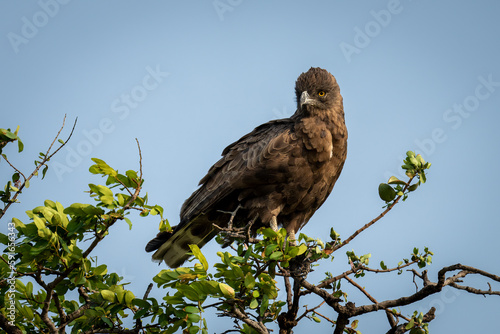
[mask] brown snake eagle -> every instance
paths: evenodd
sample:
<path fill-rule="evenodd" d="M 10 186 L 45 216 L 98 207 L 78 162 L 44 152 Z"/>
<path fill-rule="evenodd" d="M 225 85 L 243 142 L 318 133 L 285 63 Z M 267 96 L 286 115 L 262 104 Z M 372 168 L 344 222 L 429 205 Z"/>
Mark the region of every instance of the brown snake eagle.
<path fill-rule="evenodd" d="M 230 217 L 227 212 L 234 212 L 233 226 L 244 226 L 253 221 L 252 231 L 264 226 L 269 226 L 276 230 L 280 225 L 287 229 L 289 240 L 295 240 L 295 233 L 305 225 L 330 194 L 342 170 L 346 158 L 347 146 L 347 131 L 344 120 L 343 102 L 339 87 L 333 75 L 321 68 L 312 68 L 298 77 L 295 88 L 298 110 L 289 118 L 274 120 L 261 125 L 224 149 L 220 160 L 213 165 L 199 183 L 200 187 L 184 202 L 180 214 L 180 223 L 169 232 L 161 232 L 145 246 L 147 252 L 156 251 L 153 255 L 153 260 L 164 261 L 172 268 L 180 266 L 189 256 L 189 244 L 197 244 L 200 248 L 215 236 L 220 230 L 214 226 L 227 227 Z"/>

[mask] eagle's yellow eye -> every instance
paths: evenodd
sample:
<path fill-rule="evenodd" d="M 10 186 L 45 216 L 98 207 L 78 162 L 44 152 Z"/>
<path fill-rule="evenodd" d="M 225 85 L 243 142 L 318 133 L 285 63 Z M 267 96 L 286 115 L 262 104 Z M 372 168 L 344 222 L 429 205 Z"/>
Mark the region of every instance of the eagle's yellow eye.
<path fill-rule="evenodd" d="M 318 94 L 318 96 L 322 97 L 326 95 L 325 91 L 319 91 Z"/>

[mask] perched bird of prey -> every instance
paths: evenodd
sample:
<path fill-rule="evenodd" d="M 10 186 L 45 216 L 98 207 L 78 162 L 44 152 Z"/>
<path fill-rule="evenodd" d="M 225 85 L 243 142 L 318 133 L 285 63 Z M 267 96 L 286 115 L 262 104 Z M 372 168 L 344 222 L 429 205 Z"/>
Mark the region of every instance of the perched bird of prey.
<path fill-rule="evenodd" d="M 295 88 L 298 110 L 289 118 L 274 120 L 261 125 L 224 149 L 220 160 L 213 165 L 199 183 L 200 187 L 184 202 L 180 214 L 180 223 L 170 232 L 161 232 L 145 246 L 147 253 L 156 250 L 152 260 L 163 261 L 172 268 L 180 266 L 189 256 L 189 244 L 197 244 L 200 248 L 221 231 L 213 225 L 227 228 L 230 218 L 229 212 L 234 212 L 233 226 L 242 227 L 253 221 L 253 231 L 263 226 L 269 226 L 276 230 L 281 225 L 287 230 L 289 239 L 294 240 L 296 232 L 304 226 L 329 195 L 342 170 L 346 158 L 347 146 L 347 131 L 344 120 L 343 102 L 339 87 L 333 75 L 321 68 L 312 68 L 298 77 Z"/>

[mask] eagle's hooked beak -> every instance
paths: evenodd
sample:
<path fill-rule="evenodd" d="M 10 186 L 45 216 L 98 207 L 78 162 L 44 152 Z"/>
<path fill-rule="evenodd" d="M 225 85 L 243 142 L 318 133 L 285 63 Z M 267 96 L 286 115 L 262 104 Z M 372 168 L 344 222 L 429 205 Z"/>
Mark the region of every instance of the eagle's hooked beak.
<path fill-rule="evenodd" d="M 317 102 L 314 99 L 310 98 L 310 96 L 307 91 L 303 91 L 300 98 L 300 106 L 302 110 L 303 105 L 313 105 Z"/>

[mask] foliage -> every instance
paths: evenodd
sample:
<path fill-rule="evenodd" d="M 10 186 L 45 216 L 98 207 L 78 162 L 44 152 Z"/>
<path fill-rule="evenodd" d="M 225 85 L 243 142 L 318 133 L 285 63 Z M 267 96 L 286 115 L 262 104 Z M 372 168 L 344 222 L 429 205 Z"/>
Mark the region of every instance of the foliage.
<path fill-rule="evenodd" d="M 427 248 L 413 248 L 408 256 L 391 267 L 381 261 L 377 269 L 370 264 L 371 254 L 357 255 L 354 250 L 347 251 L 340 261 L 347 269 L 339 273 L 326 272 L 322 280 L 313 285 L 306 280 L 310 271 L 324 262 L 338 261 L 335 255 L 358 235 L 383 217 L 400 199 L 404 200 L 426 180 L 425 172 L 431 165 L 420 156 L 408 151 L 403 166 L 410 180 L 402 181 L 394 177 L 379 186 L 380 197 L 385 203 L 385 211 L 344 240 L 332 228 L 329 240 L 321 240 L 300 234 L 296 244 L 288 242 L 286 230 L 260 229 L 254 238 L 247 233 L 238 238 L 230 231 L 223 231 L 216 240 L 226 245 L 228 238 L 234 241 L 229 248 L 217 252 L 219 259 L 212 267 L 196 245 L 191 245 L 193 260 L 188 266 L 175 269 L 163 269 L 152 279 L 158 289 L 165 291 L 162 301 L 149 296 L 153 282 L 141 296 L 127 289 L 126 282 L 116 273 L 109 272 L 107 265 L 98 261 L 93 249 L 108 236 L 114 224 L 132 224 L 130 213 L 136 210 L 141 218 L 150 215 L 159 216 L 160 230 L 171 229 L 161 206 L 148 204 L 148 196 L 140 196 L 143 183 L 141 158 L 139 171 L 129 170 L 122 174 L 102 160 L 94 158 L 89 172 L 105 178 L 104 184 L 89 184 L 88 194 L 93 200 L 92 204 L 74 203 L 66 207 L 57 201 L 45 200 L 43 204 L 27 211 L 28 220 L 13 218 L 9 225 L 9 234 L 0 234 L 0 242 L 6 246 L 0 265 L 0 297 L 0 327 L 9 333 L 177 333 L 208 333 L 210 325 L 204 317 L 204 310 L 214 307 L 221 316 L 235 320 L 235 331 L 242 333 L 269 333 L 269 325 L 278 323 L 281 333 L 291 333 L 298 322 L 307 319 L 317 322 L 327 321 L 335 328 L 334 333 L 358 333 L 359 317 L 363 314 L 385 309 L 392 333 L 428 333 L 428 322 L 434 318 L 434 311 L 404 315 L 398 309 L 439 291 L 446 285 L 460 289 L 459 280 L 469 273 L 476 273 L 500 282 L 500 277 L 470 267 L 455 265 L 441 269 L 436 283 L 429 281 L 426 271 L 417 272 L 431 263 L 433 253 Z M 424 287 L 411 296 L 378 302 L 357 281 L 369 274 L 401 273 L 409 269 L 424 283 Z M 15 172 L 3 191 L 1 200 L 5 204 L 2 215 L 40 168 L 46 169 L 48 161 L 53 154 L 50 149 L 35 162 L 35 172 L 27 178 L 9 162 Z M 342 284 L 347 283 L 362 292 L 371 303 L 356 307 Z M 19 139 L 16 132 L 0 129 L 0 148 Z M 315 296 L 317 306 L 300 310 L 301 298 Z M 332 307 L 339 316 L 334 321 L 320 313 L 319 307 Z M 279 280 L 283 280 L 286 300 L 278 299 Z M 446 273 L 461 269 L 457 275 L 446 278 Z M 126 318 L 132 318 L 132 329 L 125 326 Z M 482 294 L 500 294 L 490 289 Z"/>

